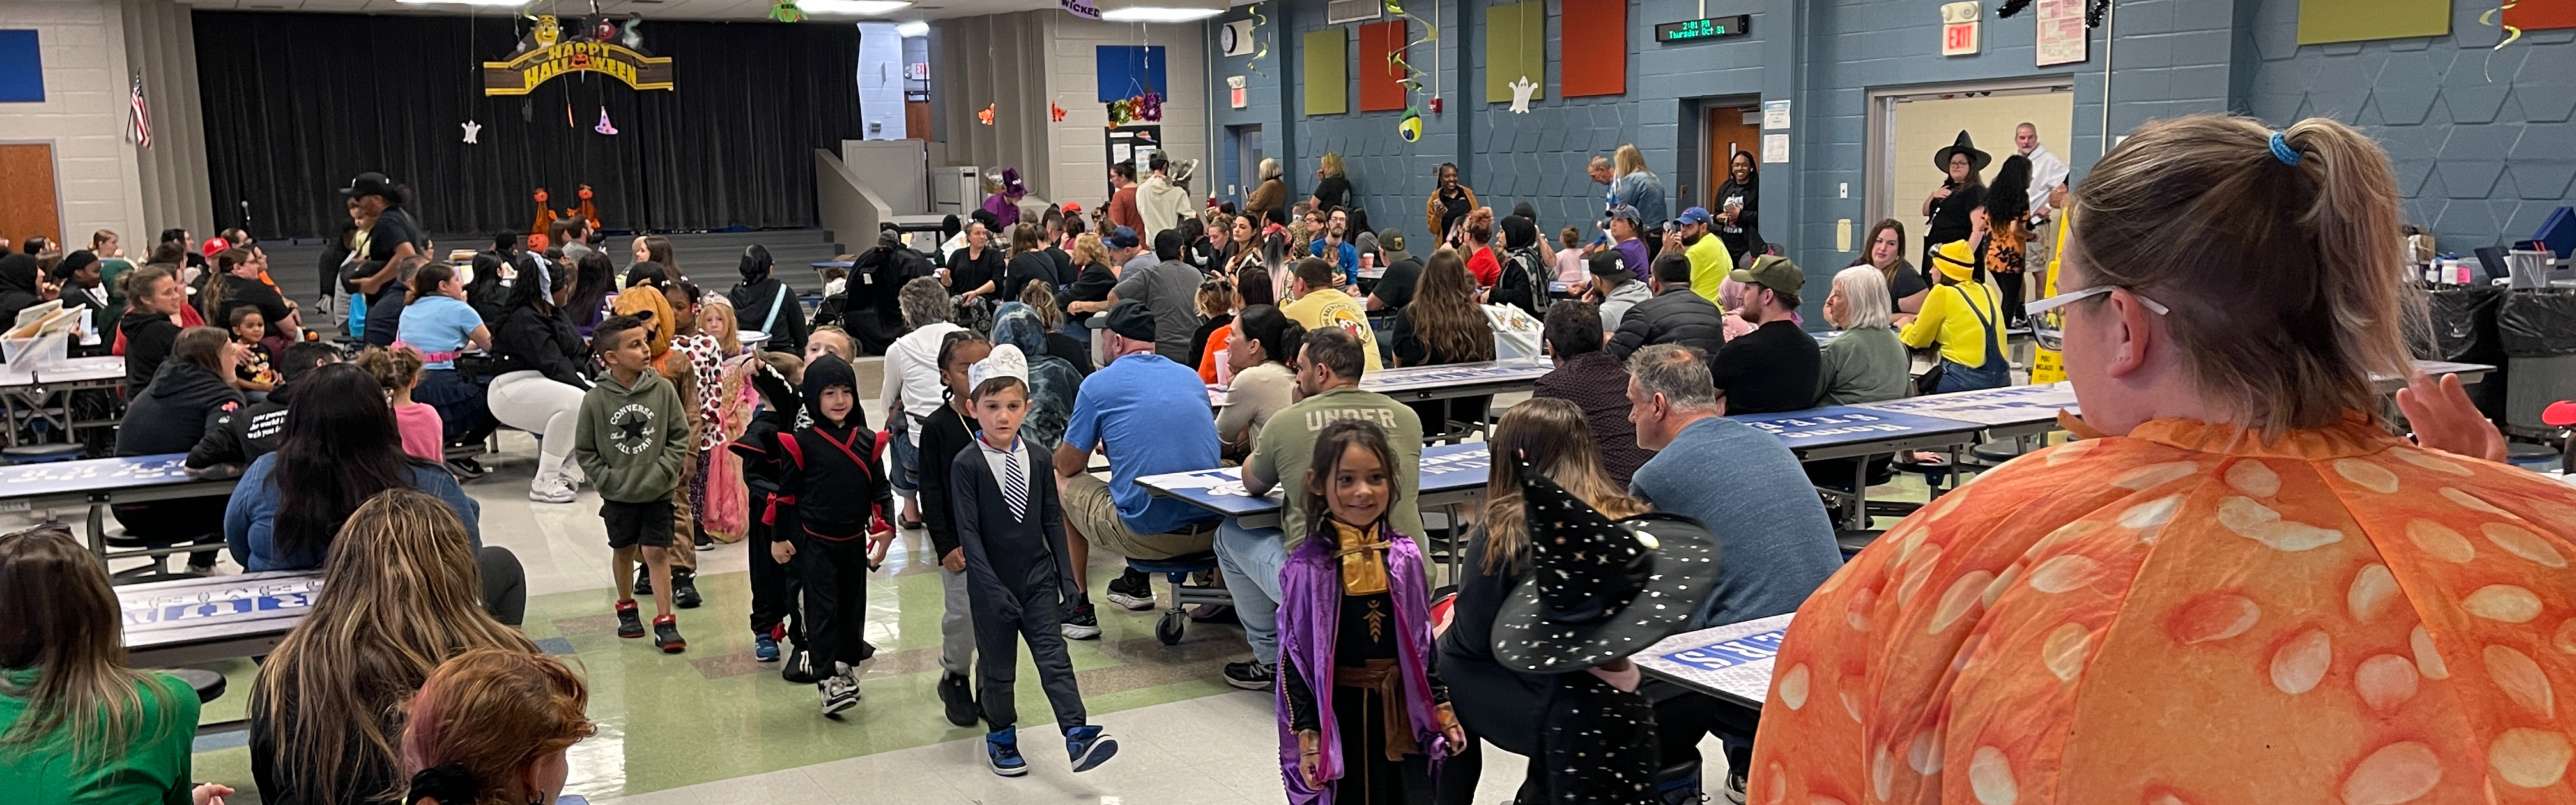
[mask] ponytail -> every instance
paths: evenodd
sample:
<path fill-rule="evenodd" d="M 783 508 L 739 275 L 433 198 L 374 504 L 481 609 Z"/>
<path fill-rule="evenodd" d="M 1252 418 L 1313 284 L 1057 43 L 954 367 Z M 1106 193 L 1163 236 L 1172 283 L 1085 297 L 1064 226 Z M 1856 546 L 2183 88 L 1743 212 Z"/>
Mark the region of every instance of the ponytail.
<path fill-rule="evenodd" d="M 2376 143 L 2344 124 L 2325 118 L 2304 119 L 2278 135 L 2251 118 L 2204 114 L 2148 123 L 2101 159 L 2076 190 L 2067 265 L 2083 276 L 2074 283 L 2115 285 L 2152 298 L 2172 309 L 2166 318 L 2178 352 L 2202 392 L 2266 438 L 2339 423 L 2350 412 L 2376 417 L 2379 407 L 2372 376 L 2405 376 L 2411 365 L 2409 336 L 2423 332 L 2422 297 L 2405 286 L 2396 183 L 2387 155 Z"/>
<path fill-rule="evenodd" d="M 415 271 L 408 283 L 405 305 L 416 302 L 423 298 L 440 295 L 440 286 L 456 277 L 453 265 L 445 262 L 435 262 L 421 267 Z"/>

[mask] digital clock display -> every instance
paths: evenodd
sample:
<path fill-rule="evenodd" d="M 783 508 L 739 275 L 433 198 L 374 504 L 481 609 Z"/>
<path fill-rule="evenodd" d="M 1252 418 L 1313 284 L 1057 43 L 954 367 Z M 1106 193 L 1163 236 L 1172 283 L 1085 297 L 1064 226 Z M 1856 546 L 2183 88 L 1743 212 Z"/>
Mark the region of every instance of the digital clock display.
<path fill-rule="evenodd" d="M 1749 29 L 1749 15 L 1735 15 L 1724 17 L 1700 19 L 1660 24 L 1655 27 L 1656 41 L 1663 43 L 1690 42 L 1744 35 Z"/>

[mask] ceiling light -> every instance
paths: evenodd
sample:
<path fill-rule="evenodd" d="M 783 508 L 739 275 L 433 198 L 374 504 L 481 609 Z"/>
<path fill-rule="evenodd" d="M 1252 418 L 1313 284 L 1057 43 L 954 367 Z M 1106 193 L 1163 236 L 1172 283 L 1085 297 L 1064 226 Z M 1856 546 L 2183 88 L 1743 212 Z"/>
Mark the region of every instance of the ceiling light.
<path fill-rule="evenodd" d="M 512 7 L 525 5 L 531 0 L 395 0 L 399 4 L 422 5 L 447 4 L 477 6 Z"/>
<path fill-rule="evenodd" d="M 1159 23 L 1166 22 L 1186 22 L 1204 19 L 1224 13 L 1221 9 L 1159 7 L 1154 5 L 1103 10 L 1100 18 L 1106 21 Z"/>
<path fill-rule="evenodd" d="M 798 7 L 810 14 L 845 15 L 873 15 L 886 13 L 913 5 L 909 0 L 799 0 Z"/>
<path fill-rule="evenodd" d="M 930 25 L 925 21 L 914 21 L 901 24 L 895 28 L 899 36 L 907 38 L 926 36 L 930 29 Z"/>

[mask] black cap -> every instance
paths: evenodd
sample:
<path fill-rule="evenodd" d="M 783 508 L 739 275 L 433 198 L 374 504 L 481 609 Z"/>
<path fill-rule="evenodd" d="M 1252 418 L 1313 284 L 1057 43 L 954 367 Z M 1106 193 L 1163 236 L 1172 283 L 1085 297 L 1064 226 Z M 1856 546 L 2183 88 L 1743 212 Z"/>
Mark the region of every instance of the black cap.
<path fill-rule="evenodd" d="M 1615 284 L 1627 282 L 1636 278 L 1636 274 L 1625 263 L 1625 256 L 1614 250 L 1602 250 L 1591 255 L 1588 259 L 1589 271 L 1595 276 L 1609 280 Z"/>
<path fill-rule="evenodd" d="M 349 185 L 339 192 L 345 197 L 384 196 L 388 194 L 392 183 L 385 175 L 375 172 L 363 173 L 352 179 Z"/>
<path fill-rule="evenodd" d="M 1134 341 L 1151 342 L 1156 341 L 1156 322 L 1154 316 L 1141 300 L 1126 299 L 1113 304 L 1106 312 L 1106 327 L 1113 333 Z"/>

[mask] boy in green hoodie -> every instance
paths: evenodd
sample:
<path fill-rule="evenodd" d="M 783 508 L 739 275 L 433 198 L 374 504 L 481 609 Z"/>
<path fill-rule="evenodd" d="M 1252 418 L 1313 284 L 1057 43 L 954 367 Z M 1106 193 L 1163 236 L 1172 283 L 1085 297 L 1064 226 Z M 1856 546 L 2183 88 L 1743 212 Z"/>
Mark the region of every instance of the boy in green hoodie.
<path fill-rule="evenodd" d="M 686 644 L 677 630 L 670 590 L 670 552 L 675 540 L 671 493 L 681 482 L 682 465 L 690 458 L 690 422 L 677 389 L 650 367 L 647 323 L 633 316 L 616 315 L 596 326 L 591 347 L 609 369 L 608 376 L 588 390 L 581 406 L 573 457 L 602 497 L 601 513 L 615 558 L 612 577 L 617 580 L 618 635 L 624 638 L 641 638 L 645 633 L 629 581 L 639 553 L 647 566 L 658 614 L 654 621 L 655 645 L 667 654 L 683 652 Z"/>

